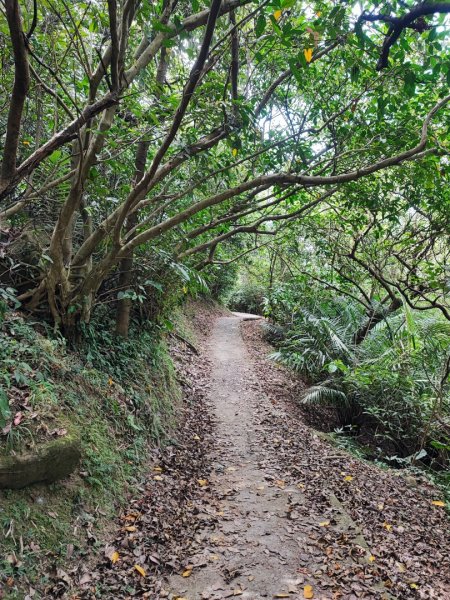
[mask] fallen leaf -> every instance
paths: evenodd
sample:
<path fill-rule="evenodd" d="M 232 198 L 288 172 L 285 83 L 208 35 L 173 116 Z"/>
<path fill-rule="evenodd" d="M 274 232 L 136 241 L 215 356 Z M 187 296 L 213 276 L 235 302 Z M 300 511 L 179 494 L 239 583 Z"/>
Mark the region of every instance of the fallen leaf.
<path fill-rule="evenodd" d="M 344 481 L 347 481 L 348 482 L 353 480 L 353 476 L 348 475 L 344 477 Z"/>
<path fill-rule="evenodd" d="M 370 555 L 368 558 L 369 562 L 374 562 L 376 560 L 375 557 L 376 556 Z"/>
<path fill-rule="evenodd" d="M 202 487 L 207 486 L 208 482 L 208 480 L 204 479 L 198 479 L 197 481 L 200 486 Z"/>
<path fill-rule="evenodd" d="M 330 521 L 324 521 L 319 523 L 319 526 L 324 527 L 326 527 L 330 525 Z"/>
<path fill-rule="evenodd" d="M 442 507 L 445 507 L 445 503 L 443 501 L 436 500 L 432 501 L 432 503 L 434 506 Z"/>
<path fill-rule="evenodd" d="M 388 522 L 384 522 L 382 526 L 388 531 L 391 531 L 392 527 L 392 525 L 387 523 Z"/>
<path fill-rule="evenodd" d="M 311 599 L 315 596 L 314 595 L 313 589 L 311 585 L 305 585 L 304 588 L 303 594 L 305 599 Z"/>
<path fill-rule="evenodd" d="M 143 577 L 146 577 L 146 572 L 142 567 L 138 565 L 134 565 L 134 569 Z"/>
<path fill-rule="evenodd" d="M 126 531 L 130 532 L 134 532 L 138 529 L 134 526 L 126 526 L 125 529 Z"/>
<path fill-rule="evenodd" d="M 23 416 L 22 412 L 17 412 L 14 418 L 13 423 L 15 426 L 19 425 L 23 418 Z"/>
<path fill-rule="evenodd" d="M 196 441 L 200 441 L 200 438 L 197 434 L 193 436 L 193 439 Z"/>
<path fill-rule="evenodd" d="M 182 572 L 182 577 L 186 578 L 191 576 L 190 575 L 192 574 L 192 569 L 186 569 L 186 570 Z"/>
<path fill-rule="evenodd" d="M 163 470 L 160 466 L 156 466 L 152 468 L 154 469 L 153 470 L 157 472 L 162 472 Z"/>
<path fill-rule="evenodd" d="M 289 598 L 290 596 L 290 594 L 288 593 L 283 592 L 275 594 L 274 598 Z"/>
<path fill-rule="evenodd" d="M 110 559 L 113 564 L 115 564 L 119 559 L 119 553 L 116 551 L 114 551 L 111 556 Z"/>
<path fill-rule="evenodd" d="M 162 481 L 163 479 L 163 477 L 159 475 L 157 475 L 152 478 L 157 481 Z"/>

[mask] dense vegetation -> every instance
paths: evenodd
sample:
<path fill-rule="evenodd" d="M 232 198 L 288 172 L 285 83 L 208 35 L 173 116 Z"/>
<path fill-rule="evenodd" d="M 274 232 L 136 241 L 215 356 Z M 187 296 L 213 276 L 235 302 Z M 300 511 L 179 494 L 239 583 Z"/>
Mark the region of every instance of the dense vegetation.
<path fill-rule="evenodd" d="M 450 504 L 450 147 L 449 1 L 429 0 L 95 0 L 0 0 L 0 462 L 34 453 L 47 442 L 72 437 L 80 442 L 81 466 L 66 482 L 1 492 L 0 589 L 49 576 L 40 563 L 60 565 L 71 556 L 89 568 L 92 551 L 105 552 L 90 527 L 105 528 L 130 490 L 139 491 L 157 444 L 170 440 L 178 418 L 181 390 L 168 349 L 168 339 L 190 337 L 178 308 L 191 296 L 208 295 L 238 310 L 266 314 L 266 334 L 275 347 L 273 358 L 297 373 L 307 386 L 297 402 L 339 444 L 362 457 L 398 467 L 425 470 L 446 486 L 446 499 Z M 439 498 L 431 506 L 444 508 Z"/>
<path fill-rule="evenodd" d="M 404 0 L 351 2 L 276 0 L 189 0 L 73 2 L 62 0 L 2 0 L 0 7 L 1 98 L 0 127 L 0 309 L 5 339 L 0 386 L 1 425 L 11 424 L 10 398 L 20 390 L 40 390 L 46 377 L 20 355 L 28 352 L 22 343 L 12 347 L 8 338 L 17 309 L 80 352 L 84 364 L 117 348 L 126 377 L 134 348 L 114 336 L 128 337 L 131 325 L 150 329 L 156 346 L 161 333 L 174 326 L 168 317 L 173 308 L 190 293 L 207 292 L 224 299 L 232 287 L 240 265 L 252 263 L 257 271 L 234 296 L 234 306 L 258 311 L 263 301 L 279 342 L 279 358 L 314 384 L 304 402 L 329 401 L 337 405 L 342 426 L 380 439 L 396 460 L 425 460 L 442 468 L 449 454 L 449 244 L 450 204 L 449 119 L 448 2 Z M 112 376 L 108 361 L 99 368 Z M 96 341 L 96 354 L 85 348 Z"/>

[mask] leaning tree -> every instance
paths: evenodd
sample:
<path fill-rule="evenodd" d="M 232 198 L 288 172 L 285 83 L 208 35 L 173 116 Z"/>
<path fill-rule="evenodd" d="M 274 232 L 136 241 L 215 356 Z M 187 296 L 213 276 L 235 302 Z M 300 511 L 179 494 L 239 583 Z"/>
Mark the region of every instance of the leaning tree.
<path fill-rule="evenodd" d="M 28 310 L 45 312 L 71 336 L 81 321 L 89 321 L 100 292 L 128 290 L 138 275 L 142 286 L 148 279 L 148 272 L 161 257 L 205 271 L 212 264 L 243 255 L 289 225 L 348 197 L 348 209 L 364 204 L 369 184 L 388 205 L 394 195 L 397 175 L 404 178 L 412 162 L 420 164 L 423 173 L 439 171 L 443 187 L 448 176 L 447 150 L 450 67 L 446 53 L 448 2 L 351 2 L 276 0 L 256 3 L 248 0 L 162 0 L 152 3 L 135 0 L 109 0 L 101 2 L 54 0 L 2 0 L 0 30 L 2 78 L 0 205 L 2 283 L 17 289 L 17 298 Z M 123 293 L 118 308 L 118 331 L 126 335 L 131 301 Z M 429 177 L 416 183 L 426 196 Z"/>

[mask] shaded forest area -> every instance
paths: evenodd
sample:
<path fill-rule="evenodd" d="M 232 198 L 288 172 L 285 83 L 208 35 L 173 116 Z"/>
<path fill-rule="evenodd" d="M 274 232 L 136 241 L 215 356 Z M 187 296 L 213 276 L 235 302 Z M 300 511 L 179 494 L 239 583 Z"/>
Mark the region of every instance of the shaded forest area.
<path fill-rule="evenodd" d="M 37 481 L 48 483 L 33 496 L 32 521 L 40 531 L 37 544 L 54 552 L 72 528 L 75 513 L 90 530 L 91 508 L 99 506 L 104 525 L 125 500 L 127 486 L 139 486 L 155 447 L 175 438 L 188 385 L 172 365 L 174 342 L 196 354 L 197 340 L 191 329 L 199 297 L 208 303 L 212 320 L 222 311 L 217 304 L 265 316 L 264 335 L 274 348 L 270 358 L 302 381 L 296 398 L 308 424 L 325 432 L 332 444 L 384 468 L 402 469 L 412 479 L 424 477 L 440 486 L 442 509 L 450 500 L 450 147 L 449 2 L 404 0 L 374 1 L 302 0 L 101 0 L 0 0 L 0 487 L 5 489 L 0 519 L 5 535 L 4 577 L 14 579 L 24 566 L 16 544 L 30 543 L 29 498 L 24 490 L 12 491 Z M 39 509 L 42 500 L 59 518 L 55 527 Z M 55 482 L 74 469 L 76 482 L 71 488 Z"/>

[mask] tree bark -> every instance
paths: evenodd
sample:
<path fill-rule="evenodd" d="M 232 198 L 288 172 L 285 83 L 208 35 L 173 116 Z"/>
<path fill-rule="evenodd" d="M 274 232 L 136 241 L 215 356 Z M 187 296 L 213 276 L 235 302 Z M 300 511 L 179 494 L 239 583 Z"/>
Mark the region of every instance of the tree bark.
<path fill-rule="evenodd" d="M 132 301 L 128 298 L 123 298 L 118 301 L 116 316 L 116 333 L 126 338 L 128 337 Z M 130 250 L 120 262 L 119 287 L 119 291 L 126 291 L 130 286 L 132 281 L 133 257 L 133 250 Z M 145 172 L 146 160 L 149 142 L 145 141 L 140 141 L 137 147 L 135 165 L 135 183 L 139 181 L 143 176 Z M 130 230 L 137 224 L 137 213 L 132 213 L 127 217 L 126 229 Z"/>

